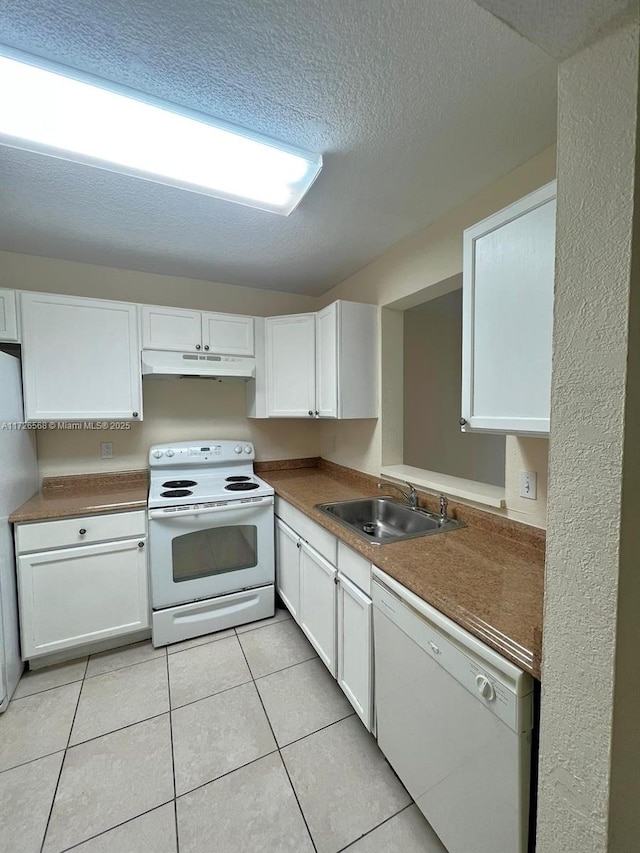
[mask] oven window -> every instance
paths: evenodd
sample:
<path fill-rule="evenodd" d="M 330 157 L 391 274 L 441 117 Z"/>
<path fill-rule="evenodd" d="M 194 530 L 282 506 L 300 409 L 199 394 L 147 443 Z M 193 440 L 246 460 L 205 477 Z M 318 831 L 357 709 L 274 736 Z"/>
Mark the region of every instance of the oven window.
<path fill-rule="evenodd" d="M 176 537 L 172 541 L 172 555 L 173 581 L 177 583 L 195 580 L 228 572 L 250 568 L 257 565 L 257 527 L 253 525 L 235 525 L 224 527 L 217 527 L 193 532 Z"/>

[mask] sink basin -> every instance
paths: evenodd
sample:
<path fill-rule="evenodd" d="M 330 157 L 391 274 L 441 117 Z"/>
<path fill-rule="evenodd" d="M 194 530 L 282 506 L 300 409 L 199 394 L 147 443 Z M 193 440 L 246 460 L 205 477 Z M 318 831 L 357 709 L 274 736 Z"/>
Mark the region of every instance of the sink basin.
<path fill-rule="evenodd" d="M 433 514 L 423 510 L 414 510 L 389 498 L 377 497 L 378 498 L 357 499 L 332 503 L 318 504 L 315 508 L 325 513 L 333 519 L 372 544 L 382 544 L 454 530 L 466 526 L 461 522 L 451 519 L 441 523 L 439 515 Z"/>

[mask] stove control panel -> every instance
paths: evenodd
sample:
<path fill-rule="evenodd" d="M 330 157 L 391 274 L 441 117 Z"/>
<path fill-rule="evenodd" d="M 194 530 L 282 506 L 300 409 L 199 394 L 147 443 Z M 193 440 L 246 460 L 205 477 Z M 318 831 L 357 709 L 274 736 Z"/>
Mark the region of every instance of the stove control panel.
<path fill-rule="evenodd" d="M 151 467 L 189 466 L 194 465 L 222 465 L 226 462 L 241 457 L 247 460 L 255 459 L 254 446 L 250 443 L 231 441 L 205 441 L 199 442 L 174 442 L 171 446 L 157 445 L 150 448 L 149 455 L 149 463 Z"/>

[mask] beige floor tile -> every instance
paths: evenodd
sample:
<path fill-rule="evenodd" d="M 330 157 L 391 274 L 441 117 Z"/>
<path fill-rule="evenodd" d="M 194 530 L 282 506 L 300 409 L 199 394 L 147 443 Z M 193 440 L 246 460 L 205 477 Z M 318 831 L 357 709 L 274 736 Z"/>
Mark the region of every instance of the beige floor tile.
<path fill-rule="evenodd" d="M 9 853 L 39 853 L 42 843 L 64 753 L 60 752 L 4 772 L 0 774 L 0 847 Z"/>
<path fill-rule="evenodd" d="M 231 637 L 169 656 L 170 694 L 173 708 L 198 700 L 251 680 L 251 676 L 237 638 Z"/>
<path fill-rule="evenodd" d="M 282 755 L 316 846 L 318 853 L 335 853 L 411 803 L 409 796 L 391 769 L 372 736 L 366 731 L 357 717 L 352 716 L 284 748 Z"/>
<path fill-rule="evenodd" d="M 447 853 L 445 848 L 416 805 L 412 805 L 390 819 L 367 835 L 348 847 L 345 853 L 390 853 L 442 853 Z"/>
<path fill-rule="evenodd" d="M 166 659 L 162 657 L 86 679 L 83 684 L 70 742 L 76 744 L 169 711 L 168 679 Z"/>
<path fill-rule="evenodd" d="M 249 683 L 177 709 L 172 714 L 172 724 L 175 770 L 176 793 L 180 795 L 275 750 L 276 745 L 266 716 L 254 685 Z"/>
<path fill-rule="evenodd" d="M 272 754 L 177 799 L 178 833 L 181 853 L 235 853 L 314 853 L 312 845 L 292 789 L 278 754 Z"/>
<path fill-rule="evenodd" d="M 84 678 L 88 657 L 83 658 L 36 670 L 25 672 L 22 677 L 13 696 L 14 699 L 20 698 L 80 680 Z"/>
<path fill-rule="evenodd" d="M 272 674 L 257 680 L 256 684 L 279 746 L 283 746 L 348 716 L 353 713 L 353 709 L 344 694 L 319 658 L 315 658 Z"/>
<path fill-rule="evenodd" d="M 282 607 L 277 607 L 275 615 L 269 618 L 249 623 L 236 627 L 236 632 L 239 634 L 243 633 L 283 621 L 291 619 L 291 615 L 287 609 Z"/>
<path fill-rule="evenodd" d="M 12 701 L 0 720 L 0 771 L 64 749 L 67 744 L 82 683 L 78 682 Z"/>
<path fill-rule="evenodd" d="M 171 800 L 174 795 L 169 718 L 168 714 L 106 735 L 71 748 L 67 751 L 43 850 L 46 853 L 57 853 Z"/>
<path fill-rule="evenodd" d="M 90 657 L 87 668 L 86 677 L 91 677 L 138 663 L 165 656 L 167 652 L 165 648 L 154 649 L 150 641 L 144 641 L 97 654 Z"/>
<path fill-rule="evenodd" d="M 167 649 L 168 654 L 172 654 L 222 639 L 235 636 L 235 629 L 228 629 L 190 639 L 169 645 Z"/>
<path fill-rule="evenodd" d="M 73 853 L 177 853 L 174 803 L 168 803 L 73 848 Z"/>
<path fill-rule="evenodd" d="M 254 679 L 315 657 L 316 653 L 298 626 L 290 619 L 239 635 L 239 639 L 250 666 Z"/>

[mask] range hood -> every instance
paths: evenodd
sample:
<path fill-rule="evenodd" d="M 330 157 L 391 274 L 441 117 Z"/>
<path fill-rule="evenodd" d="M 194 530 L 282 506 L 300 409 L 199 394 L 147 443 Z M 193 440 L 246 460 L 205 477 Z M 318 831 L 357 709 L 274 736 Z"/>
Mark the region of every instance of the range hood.
<path fill-rule="evenodd" d="M 255 378 L 255 359 L 248 357 L 193 353 L 153 350 L 142 350 L 142 374 L 148 376 L 170 376 L 216 378 L 233 378 L 248 379 Z"/>

